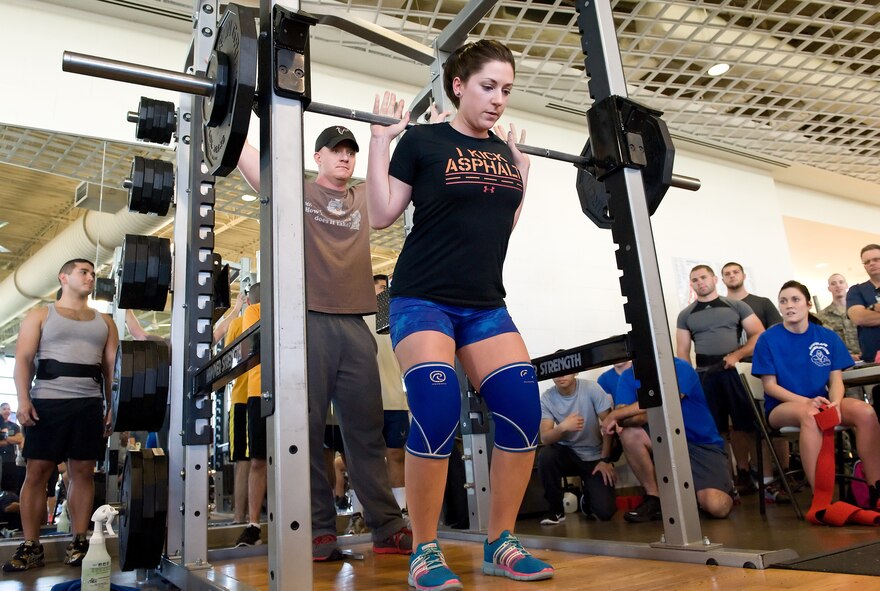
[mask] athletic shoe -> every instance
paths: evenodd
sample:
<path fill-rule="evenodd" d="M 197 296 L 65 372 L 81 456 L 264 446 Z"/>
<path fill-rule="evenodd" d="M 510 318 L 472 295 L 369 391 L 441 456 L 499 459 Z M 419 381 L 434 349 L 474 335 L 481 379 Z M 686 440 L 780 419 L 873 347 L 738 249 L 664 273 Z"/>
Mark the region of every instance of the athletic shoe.
<path fill-rule="evenodd" d="M 555 572 L 552 566 L 534 557 L 524 549 L 516 537 L 507 530 L 501 533 L 498 540 L 490 544 L 487 539 L 484 543 L 484 560 L 482 568 L 483 574 L 493 576 L 501 576 L 520 581 L 532 581 L 552 578 Z"/>
<path fill-rule="evenodd" d="M 4 572 L 17 572 L 44 566 L 44 552 L 42 544 L 38 541 L 27 540 L 19 545 L 12 559 L 4 563 L 3 568 Z"/>
<path fill-rule="evenodd" d="M 351 502 L 347 494 L 342 496 L 335 496 L 335 503 L 336 509 L 338 514 L 343 514 L 347 513 L 351 511 Z"/>
<path fill-rule="evenodd" d="M 564 513 L 549 512 L 541 519 L 540 524 L 543 525 L 556 525 L 566 520 L 566 518 Z"/>
<path fill-rule="evenodd" d="M 399 530 L 384 540 L 374 542 L 373 547 L 374 553 L 385 554 L 395 554 L 410 555 L 412 552 L 412 533 L 409 528 L 404 527 Z"/>
<path fill-rule="evenodd" d="M 757 492 L 758 488 L 749 470 L 743 469 L 738 469 L 735 485 L 737 490 L 741 496 L 748 495 Z"/>
<path fill-rule="evenodd" d="M 765 503 L 772 504 L 791 504 L 791 499 L 787 493 L 776 485 L 772 483 L 764 486 L 764 495 Z"/>
<path fill-rule="evenodd" d="M 662 519 L 661 507 L 659 497 L 651 495 L 646 495 L 640 505 L 628 512 L 624 513 L 624 518 L 627 522 L 636 523 L 640 523 Z"/>
<path fill-rule="evenodd" d="M 77 534 L 71 542 L 67 545 L 64 561 L 65 564 L 72 566 L 80 566 L 89 548 L 89 541 L 86 534 Z"/>
<path fill-rule="evenodd" d="M 359 512 L 352 514 L 349 524 L 345 532 L 346 535 L 354 535 L 366 533 L 370 530 L 366 525 L 363 515 Z"/>
<path fill-rule="evenodd" d="M 341 552 L 338 546 L 337 536 L 332 534 L 326 534 L 314 538 L 312 544 L 313 562 L 325 562 L 342 560 L 344 556 Z"/>
<path fill-rule="evenodd" d="M 248 525 L 242 532 L 238 538 L 235 547 L 255 546 L 262 544 L 261 535 L 261 528 L 254 525 Z"/>
<path fill-rule="evenodd" d="M 417 591 L 447 591 L 462 590 L 461 580 L 448 568 L 444 557 L 436 539 L 418 546 L 410 557 L 410 565 L 408 577 L 408 583 L 411 587 L 415 587 Z"/>

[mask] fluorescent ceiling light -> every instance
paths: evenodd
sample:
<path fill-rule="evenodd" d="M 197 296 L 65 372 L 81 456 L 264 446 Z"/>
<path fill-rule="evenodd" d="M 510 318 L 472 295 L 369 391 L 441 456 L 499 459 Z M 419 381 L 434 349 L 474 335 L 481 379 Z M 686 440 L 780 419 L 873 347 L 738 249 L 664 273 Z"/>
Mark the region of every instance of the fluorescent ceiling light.
<path fill-rule="evenodd" d="M 712 66 L 708 69 L 707 73 L 712 76 L 719 76 L 724 74 L 729 71 L 731 66 L 725 63 L 719 63 Z"/>
<path fill-rule="evenodd" d="M 257 196 L 250 194 L 245 194 L 243 195 L 242 195 L 241 199 L 246 202 L 252 202 L 257 200 L 258 198 Z"/>
<path fill-rule="evenodd" d="M 9 222 L 5 220 L 0 220 L 0 228 L 2 228 L 8 225 Z"/>
<path fill-rule="evenodd" d="M 7 253 L 11 252 L 10 250 L 5 247 L 1 245 L 0 246 L 0 253 Z"/>

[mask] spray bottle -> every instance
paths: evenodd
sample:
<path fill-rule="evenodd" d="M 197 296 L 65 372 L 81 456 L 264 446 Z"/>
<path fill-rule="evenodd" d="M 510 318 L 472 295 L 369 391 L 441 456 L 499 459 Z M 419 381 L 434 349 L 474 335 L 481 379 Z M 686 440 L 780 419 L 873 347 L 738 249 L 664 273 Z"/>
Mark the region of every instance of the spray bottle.
<path fill-rule="evenodd" d="M 106 528 L 108 535 L 115 535 L 110 524 L 119 511 L 106 504 L 98 508 L 92 516 L 93 526 L 93 533 L 90 539 L 88 551 L 82 562 L 81 591 L 110 591 L 111 559 L 106 548 L 103 528 Z"/>
<path fill-rule="evenodd" d="M 62 504 L 60 514 L 56 521 L 56 531 L 59 533 L 70 533 L 70 523 L 67 500 L 65 499 Z"/>

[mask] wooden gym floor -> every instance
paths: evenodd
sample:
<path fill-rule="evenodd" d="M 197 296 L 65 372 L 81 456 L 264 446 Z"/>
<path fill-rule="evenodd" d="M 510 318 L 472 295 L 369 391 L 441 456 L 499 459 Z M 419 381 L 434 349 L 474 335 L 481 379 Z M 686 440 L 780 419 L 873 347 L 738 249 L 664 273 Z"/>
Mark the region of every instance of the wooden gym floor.
<path fill-rule="evenodd" d="M 441 540 L 448 562 L 462 578 L 466 589 L 485 591 L 511 591 L 515 590 L 554 591 L 594 590 L 609 591 L 703 591 L 741 591 L 775 589 L 814 591 L 861 589 L 880 589 L 880 578 L 773 569 L 756 570 L 587 555 L 547 550 L 532 550 L 537 555 L 551 562 L 557 569 L 556 578 L 544 582 L 523 583 L 481 575 L 482 547 L 476 543 Z M 792 548 L 802 556 L 839 548 L 880 540 L 878 528 L 859 527 L 829 528 L 813 526 L 796 520 L 789 506 L 768 506 L 766 518 L 759 516 L 756 497 L 752 495 L 726 520 L 701 520 L 703 534 L 727 547 L 757 550 Z M 407 558 L 402 556 L 373 556 L 368 543 L 351 547 L 364 553 L 365 560 L 314 565 L 314 590 L 319 591 L 378 591 L 406 589 Z M 521 519 L 516 529 L 522 534 L 645 542 L 658 541 L 662 531 L 661 523 L 629 524 L 619 514 L 607 523 L 592 522 L 575 513 L 568 515 L 565 522 L 556 526 L 541 526 L 537 517 Z M 0 591 L 48 591 L 55 583 L 77 578 L 79 570 L 61 565 L 50 565 L 44 568 L 18 574 L 0 573 Z M 268 590 L 267 561 L 265 555 L 214 562 L 215 571 L 248 585 Z M 134 573 L 116 573 L 113 577 L 113 583 L 135 586 Z"/>

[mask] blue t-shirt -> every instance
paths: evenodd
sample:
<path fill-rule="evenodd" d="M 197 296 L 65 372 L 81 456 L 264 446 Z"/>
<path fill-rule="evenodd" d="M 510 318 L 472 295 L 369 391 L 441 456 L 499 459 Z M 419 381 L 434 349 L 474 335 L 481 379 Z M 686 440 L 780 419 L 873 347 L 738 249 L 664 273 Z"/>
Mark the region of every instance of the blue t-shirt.
<path fill-rule="evenodd" d="M 612 396 L 615 395 L 620 375 L 613 367 L 612 368 L 601 374 L 598 379 L 598 383 L 606 393 Z"/>
<path fill-rule="evenodd" d="M 680 401 L 686 438 L 689 443 L 701 445 L 713 445 L 723 448 L 724 443 L 718 432 L 712 415 L 709 409 L 698 375 L 690 364 L 678 358 L 674 359 L 678 385 L 681 396 Z M 629 368 L 620 375 L 614 398 L 615 405 L 637 403 L 637 392 L 639 385 L 639 380 L 635 379 L 633 369 Z"/>
<path fill-rule="evenodd" d="M 844 369 L 853 365 L 853 360 L 839 336 L 831 330 L 810 322 L 804 334 L 797 334 L 788 330 L 781 324 L 773 326 L 760 335 L 755 347 L 753 357 L 752 374 L 759 377 L 763 375 L 775 375 L 778 384 L 793 393 L 809 398 L 827 395 L 827 385 L 831 371 Z M 771 410 L 780 404 L 779 400 L 768 393 L 765 397 L 765 411 L 768 416 Z"/>
<path fill-rule="evenodd" d="M 851 286 L 846 297 L 846 305 L 847 309 L 855 305 L 861 305 L 867 307 L 872 304 L 880 303 L 880 291 L 874 288 L 873 284 L 869 281 Z M 880 347 L 880 327 L 866 327 L 858 326 L 857 330 L 862 359 L 866 362 L 873 362 Z"/>

